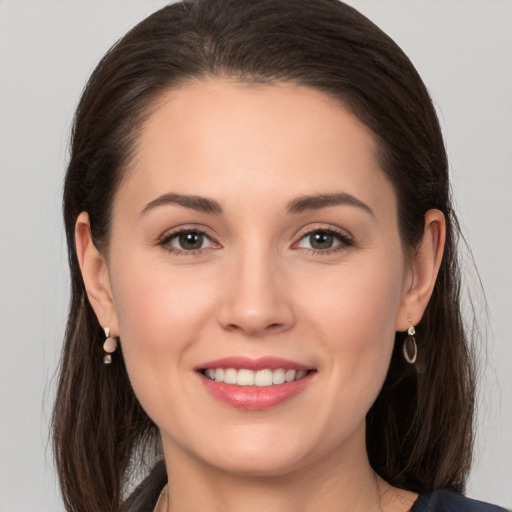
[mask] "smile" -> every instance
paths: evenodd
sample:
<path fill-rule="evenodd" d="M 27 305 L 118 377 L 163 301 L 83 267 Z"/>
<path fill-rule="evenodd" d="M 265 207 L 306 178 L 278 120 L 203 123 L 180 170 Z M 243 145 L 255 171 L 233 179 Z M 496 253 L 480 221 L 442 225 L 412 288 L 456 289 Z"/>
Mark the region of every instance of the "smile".
<path fill-rule="evenodd" d="M 246 357 L 230 357 L 206 363 L 195 369 L 208 393 L 216 399 L 231 407 L 248 410 L 263 410 L 273 407 L 298 395 L 311 385 L 316 379 L 318 369 L 309 367 L 297 362 L 274 357 L 264 357 L 255 359 Z"/>
<path fill-rule="evenodd" d="M 307 370 L 285 369 L 284 368 L 272 369 L 268 368 L 255 371 L 250 369 L 240 368 L 242 369 L 228 368 L 210 368 L 202 371 L 205 376 L 212 381 L 240 386 L 247 386 L 266 387 L 284 384 L 299 380 L 303 378 L 308 374 Z"/>

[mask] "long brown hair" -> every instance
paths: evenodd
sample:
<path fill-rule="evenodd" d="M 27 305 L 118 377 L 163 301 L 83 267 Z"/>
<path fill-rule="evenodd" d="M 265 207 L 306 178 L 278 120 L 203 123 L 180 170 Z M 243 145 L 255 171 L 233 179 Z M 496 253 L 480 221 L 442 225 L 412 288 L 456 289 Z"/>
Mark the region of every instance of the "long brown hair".
<path fill-rule="evenodd" d="M 70 264 L 72 293 L 53 420 L 54 451 L 65 504 L 68 510 L 120 511 L 132 470 L 140 467 L 145 447 L 158 453 L 157 429 L 134 398 L 120 349 L 109 368 L 102 365 L 103 334 L 87 298 L 75 253 L 74 228 L 79 212 L 88 211 L 94 243 L 102 251 L 108 250 L 112 202 L 144 122 L 162 92 L 193 79 L 223 76 L 250 83 L 289 82 L 317 89 L 337 99 L 371 129 L 378 144 L 381 167 L 392 182 L 398 199 L 399 225 L 403 244 L 413 251 L 422 238 L 425 212 L 433 207 L 442 211 L 448 221 L 445 253 L 433 295 L 417 331 L 420 357 L 414 369 L 399 354 L 404 334 L 397 333 L 394 353 L 385 385 L 367 416 L 367 448 L 372 468 L 393 485 L 418 492 L 445 486 L 462 492 L 469 470 L 473 443 L 474 373 L 460 309 L 460 280 L 456 250 L 459 228 L 451 204 L 447 159 L 439 124 L 429 94 L 411 62 L 390 38 L 356 10 L 336 0 L 186 0 L 161 9 L 137 25 L 105 55 L 90 78 L 76 112 L 64 192 L 64 214 Z"/>

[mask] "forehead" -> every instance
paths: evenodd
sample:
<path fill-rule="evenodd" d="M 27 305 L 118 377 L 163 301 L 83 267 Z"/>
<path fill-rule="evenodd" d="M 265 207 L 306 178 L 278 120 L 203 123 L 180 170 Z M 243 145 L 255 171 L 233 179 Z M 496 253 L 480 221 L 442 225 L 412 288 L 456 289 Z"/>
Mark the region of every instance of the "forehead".
<path fill-rule="evenodd" d="M 227 201 L 233 198 L 229 191 L 245 194 L 248 201 L 251 195 L 261 202 L 263 196 L 269 204 L 274 199 L 288 202 L 295 195 L 328 192 L 335 189 L 364 196 L 362 199 L 379 201 L 379 189 L 383 187 L 392 190 L 377 162 L 377 147 L 372 133 L 338 101 L 316 90 L 287 83 L 271 85 L 252 85 L 225 80 L 211 80 L 190 83 L 164 93 L 155 104 L 143 127 L 127 177 L 122 183 L 120 192 L 127 189 L 147 202 L 163 192 L 192 193 Z"/>

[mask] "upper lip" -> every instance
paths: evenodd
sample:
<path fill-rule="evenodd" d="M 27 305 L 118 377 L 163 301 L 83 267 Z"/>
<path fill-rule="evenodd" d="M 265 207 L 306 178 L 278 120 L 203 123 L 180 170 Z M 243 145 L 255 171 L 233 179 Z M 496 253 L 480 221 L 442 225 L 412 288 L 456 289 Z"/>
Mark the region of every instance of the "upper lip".
<path fill-rule="evenodd" d="M 290 369 L 299 370 L 311 370 L 312 368 L 298 362 L 286 359 L 270 356 L 253 358 L 242 356 L 233 356 L 212 361 L 207 362 L 198 366 L 196 370 L 201 370 L 221 368 L 225 369 L 229 368 L 242 369 L 247 369 L 255 371 L 265 369 L 269 369 L 273 370 L 282 368 L 286 370 Z"/>

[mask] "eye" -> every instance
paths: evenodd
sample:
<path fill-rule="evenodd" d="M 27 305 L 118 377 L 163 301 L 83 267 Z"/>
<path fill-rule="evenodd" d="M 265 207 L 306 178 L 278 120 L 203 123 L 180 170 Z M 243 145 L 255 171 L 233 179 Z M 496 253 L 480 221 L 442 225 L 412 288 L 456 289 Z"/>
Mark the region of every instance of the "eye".
<path fill-rule="evenodd" d="M 316 252 L 333 252 L 353 244 L 352 239 L 347 235 L 331 229 L 317 229 L 309 232 L 302 236 L 302 237 L 297 244 L 297 247 Z"/>
<path fill-rule="evenodd" d="M 205 240 L 205 236 L 199 232 L 190 231 L 188 232 L 182 232 L 170 239 L 169 243 L 173 245 L 177 244 L 180 249 L 191 250 L 195 250 L 203 248 Z"/>
<path fill-rule="evenodd" d="M 195 229 L 181 229 L 181 230 L 170 233 L 161 240 L 160 244 L 172 252 L 179 254 L 186 253 L 195 254 L 201 250 L 217 246 L 203 231 Z"/>

